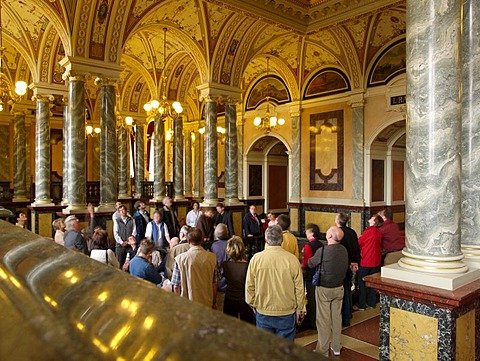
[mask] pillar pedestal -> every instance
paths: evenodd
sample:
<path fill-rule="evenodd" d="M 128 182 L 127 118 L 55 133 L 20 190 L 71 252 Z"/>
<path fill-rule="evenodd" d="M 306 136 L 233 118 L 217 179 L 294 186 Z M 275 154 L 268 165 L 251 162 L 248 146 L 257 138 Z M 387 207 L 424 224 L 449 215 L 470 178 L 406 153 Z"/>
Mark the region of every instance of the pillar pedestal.
<path fill-rule="evenodd" d="M 380 335 L 379 360 L 411 359 L 416 360 L 480 360 L 480 329 L 478 325 L 480 318 L 480 280 L 473 281 L 452 291 L 411 283 L 394 280 L 383 277 L 379 273 L 365 277 L 367 286 L 375 288 L 380 294 L 381 307 L 380 312 Z"/>

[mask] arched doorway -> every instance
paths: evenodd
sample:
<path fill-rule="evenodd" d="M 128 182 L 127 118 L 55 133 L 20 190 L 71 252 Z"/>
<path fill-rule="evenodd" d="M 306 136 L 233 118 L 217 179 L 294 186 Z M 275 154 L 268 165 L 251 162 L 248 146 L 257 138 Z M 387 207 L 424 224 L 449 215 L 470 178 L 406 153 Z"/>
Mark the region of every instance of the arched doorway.
<path fill-rule="evenodd" d="M 289 151 L 286 145 L 282 140 L 271 135 L 266 135 L 254 141 L 248 150 L 246 156 L 246 168 L 244 172 L 245 178 L 244 180 L 246 199 L 251 202 L 255 202 L 263 200 L 263 206 L 262 213 L 269 211 L 277 213 L 287 212 L 288 193 L 289 165 Z"/>
<path fill-rule="evenodd" d="M 406 148 L 406 122 L 404 118 L 393 120 L 376 134 L 372 140 L 367 145 L 366 151 L 365 194 L 365 199 L 368 206 L 374 209 L 383 208 L 387 206 L 392 208 L 394 220 L 401 225 L 404 224 L 405 190 L 405 170 Z"/>

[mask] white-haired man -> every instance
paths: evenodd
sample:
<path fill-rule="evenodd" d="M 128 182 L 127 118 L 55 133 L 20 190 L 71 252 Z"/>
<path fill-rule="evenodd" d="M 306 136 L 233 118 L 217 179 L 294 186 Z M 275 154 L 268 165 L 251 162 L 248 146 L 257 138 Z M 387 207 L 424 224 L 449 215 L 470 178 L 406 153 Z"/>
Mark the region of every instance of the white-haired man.
<path fill-rule="evenodd" d="M 343 283 L 349 263 L 348 253 L 345 247 L 339 243 L 345 234 L 337 225 L 329 228 L 326 235 L 328 244 L 318 249 L 313 257 L 308 260 L 308 266 L 312 268 L 319 266 L 321 271 L 320 286 L 316 286 L 316 322 L 318 334 L 318 340 L 316 348 L 317 352 L 327 356 L 329 355 L 329 346 L 335 356 L 339 356 L 341 349 L 341 329 L 342 317 L 341 312 L 344 292 Z"/>

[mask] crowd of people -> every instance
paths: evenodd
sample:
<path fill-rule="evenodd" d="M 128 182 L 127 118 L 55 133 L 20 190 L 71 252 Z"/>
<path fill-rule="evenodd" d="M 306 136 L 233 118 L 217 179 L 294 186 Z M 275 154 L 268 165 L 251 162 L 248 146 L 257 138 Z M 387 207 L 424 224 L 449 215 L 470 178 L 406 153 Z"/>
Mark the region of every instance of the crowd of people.
<path fill-rule="evenodd" d="M 199 202 L 194 201 L 185 221 L 179 222 L 170 197 L 165 197 L 162 209 L 154 211 L 152 220 L 144 202 L 135 202 L 133 217 L 129 214 L 125 206 L 118 201 L 113 216 L 113 241 L 104 229 L 91 221 L 89 230 L 82 230 L 78 219 L 73 215 L 53 221 L 55 242 L 88 255 L 93 259 L 120 269 L 157 285 L 163 289 L 250 323 L 260 328 L 291 340 L 299 330 L 313 329 L 318 333 L 317 352 L 328 356 L 330 349 L 335 356 L 341 353 L 341 329 L 350 325 L 353 311 L 376 307 L 376 292 L 367 287 L 363 277 L 380 271 L 381 265 L 397 261 L 405 242 L 397 225 L 392 221 L 389 210 L 384 210 L 368 219 L 369 227 L 358 237 L 356 232 L 348 226 L 349 218 L 346 213 L 337 213 L 334 224 L 325 233 L 327 241 L 321 239 L 321 229 L 313 222 L 305 226 L 306 244 L 300 249 L 298 239 L 289 231 L 290 221 L 289 215 L 268 213 L 263 217 L 257 214 L 255 205 L 251 205 L 244 217 L 242 237 L 235 234 L 232 213 L 220 202 L 216 208 L 200 208 Z M 358 302 L 353 304 L 352 289 L 358 284 Z M 312 283 L 316 270 L 320 275 L 319 286 Z M 93 221 L 93 207 L 88 207 Z"/>

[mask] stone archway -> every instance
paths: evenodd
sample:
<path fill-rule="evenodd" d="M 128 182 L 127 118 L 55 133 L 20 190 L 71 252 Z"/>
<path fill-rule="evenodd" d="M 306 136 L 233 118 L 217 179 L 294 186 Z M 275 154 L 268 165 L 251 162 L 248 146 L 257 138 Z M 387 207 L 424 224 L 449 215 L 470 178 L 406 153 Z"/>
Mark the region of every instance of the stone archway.
<path fill-rule="evenodd" d="M 404 207 L 405 201 L 405 167 L 406 145 L 406 123 L 404 118 L 389 124 L 379 131 L 373 139 L 370 144 L 367 144 L 366 151 L 365 193 L 365 199 L 367 204 L 372 207 L 395 206 L 400 206 Z"/>
<path fill-rule="evenodd" d="M 282 140 L 271 135 L 265 135 L 254 142 L 249 149 L 246 155 L 246 183 L 245 181 L 247 200 L 264 200 L 264 207 L 263 212 L 270 210 L 277 213 L 287 212 L 288 193 L 289 185 L 289 152 L 287 146 Z"/>

